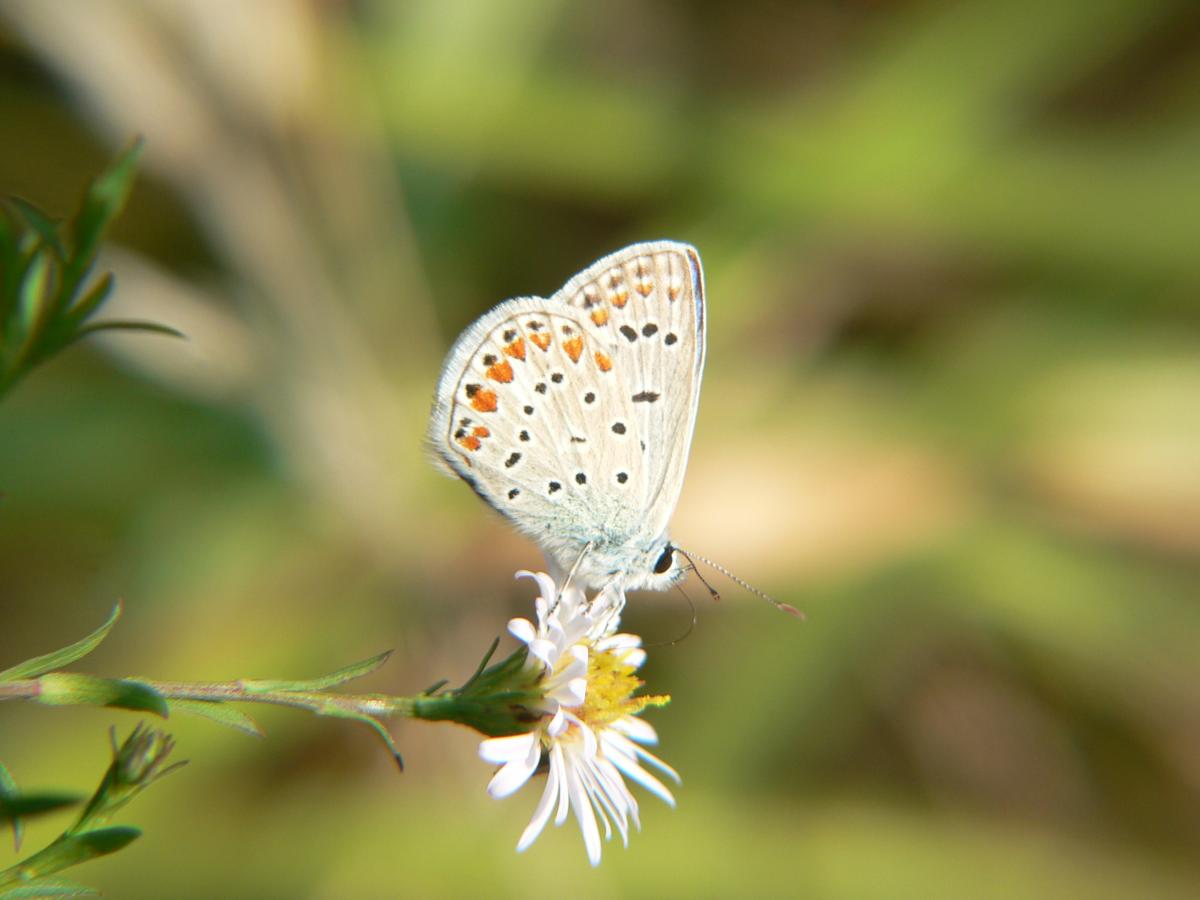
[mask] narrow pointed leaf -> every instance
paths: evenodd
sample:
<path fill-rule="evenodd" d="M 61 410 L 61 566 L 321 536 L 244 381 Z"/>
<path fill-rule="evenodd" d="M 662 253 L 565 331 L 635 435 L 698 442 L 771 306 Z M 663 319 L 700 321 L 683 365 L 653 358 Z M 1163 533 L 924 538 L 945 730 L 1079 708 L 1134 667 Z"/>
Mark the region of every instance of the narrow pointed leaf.
<path fill-rule="evenodd" d="M 173 337 L 186 339 L 186 334 L 172 327 L 153 322 L 138 320 L 107 320 L 86 325 L 81 328 L 71 337 L 69 342 L 73 342 L 93 333 L 108 330 L 137 331 L 157 333 Z"/>
<path fill-rule="evenodd" d="M 37 793 L 27 793 L 13 792 L 0 797 L 0 823 L 14 823 L 25 817 L 40 815 L 60 810 L 80 803 L 83 798 L 71 794 L 47 792 Z"/>
<path fill-rule="evenodd" d="M 37 208 L 23 199 L 13 196 L 10 201 L 28 225 L 33 228 L 44 243 L 55 253 L 59 260 L 65 259 L 66 254 L 59 236 L 58 225 Z"/>
<path fill-rule="evenodd" d="M 39 680 L 40 691 L 36 701 L 46 705 L 83 705 L 104 706 L 152 712 L 166 718 L 169 714 L 169 708 L 165 699 L 156 691 L 147 685 L 137 681 L 105 678 L 81 673 L 52 672 L 41 676 Z"/>
<path fill-rule="evenodd" d="M 17 224 L 14 220 L 14 214 L 0 201 L 0 337 L 8 317 L 9 307 L 15 301 L 16 287 L 19 282 L 19 269 L 24 268 L 20 262 L 22 258 L 21 249 L 18 245 Z"/>
<path fill-rule="evenodd" d="M 119 156 L 110 169 L 92 182 L 85 196 L 81 207 L 70 224 L 71 246 L 72 252 L 64 280 L 64 292 L 68 298 L 72 296 L 93 262 L 100 241 L 108 225 L 123 207 L 131 190 L 143 142 L 137 140 Z"/>
<path fill-rule="evenodd" d="M 3 344 L 0 348 L 4 356 L 15 359 L 17 363 L 30 356 L 41 324 L 48 317 L 50 305 L 49 299 L 50 265 L 48 252 L 43 249 L 34 254 L 18 287 L 15 306 L 9 311 L 7 319 L 3 324 Z"/>
<path fill-rule="evenodd" d="M 36 879 L 117 851 L 126 846 L 141 835 L 141 830 L 132 827 L 117 826 L 64 836 L 20 864 L 20 868 L 27 879 Z"/>
<path fill-rule="evenodd" d="M 19 795 L 19 789 L 14 778 L 4 765 L 0 762 L 0 804 Z M 19 817 L 11 814 L 8 818 L 13 830 L 14 852 L 19 852 L 23 835 L 23 825 Z M 0 819 L 5 818 L 0 815 Z"/>
<path fill-rule="evenodd" d="M 48 672 L 62 668 L 82 658 L 94 650 L 105 638 L 120 617 L 123 608 L 122 603 L 118 602 L 103 625 L 81 640 L 59 650 L 27 660 L 0 673 L 0 681 L 34 678 Z"/>
<path fill-rule="evenodd" d="M 59 879 L 43 878 L 7 889 L 0 889 L 0 900 L 35 900 L 39 898 L 91 897 L 101 896 L 98 891 L 90 887 Z"/>
<path fill-rule="evenodd" d="M 327 705 L 315 711 L 319 715 L 353 720 L 368 725 L 378 735 L 393 758 L 401 772 L 405 769 L 403 759 L 390 733 L 382 722 L 368 715 L 331 704 Z"/>
<path fill-rule="evenodd" d="M 170 700 L 169 705 L 172 710 L 178 710 L 208 719 L 242 732 L 258 737 L 264 737 L 264 732 L 254 720 L 234 707 L 224 703 L 213 701 L 189 700 Z"/>
<path fill-rule="evenodd" d="M 293 692 L 312 692 L 328 690 L 376 671 L 388 660 L 393 651 L 389 650 L 368 659 L 354 663 L 327 675 L 307 680 L 255 680 L 243 682 L 245 689 L 252 693 L 280 691 Z"/>
<path fill-rule="evenodd" d="M 69 321 L 76 325 L 80 324 L 85 320 L 101 305 L 111 292 L 114 282 L 114 277 L 110 271 L 102 275 L 87 293 L 69 310 Z"/>

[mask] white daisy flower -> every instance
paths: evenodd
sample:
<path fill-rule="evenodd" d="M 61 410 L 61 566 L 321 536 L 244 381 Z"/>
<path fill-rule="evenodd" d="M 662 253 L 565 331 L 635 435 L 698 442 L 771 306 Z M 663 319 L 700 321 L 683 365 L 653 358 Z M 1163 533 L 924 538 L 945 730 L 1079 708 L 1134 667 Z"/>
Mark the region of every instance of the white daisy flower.
<path fill-rule="evenodd" d="M 522 852 L 536 840 L 554 812 L 555 825 L 561 825 L 571 810 L 579 823 L 591 865 L 601 861 L 600 820 L 607 840 L 615 829 L 627 847 L 630 823 L 639 829 L 638 803 L 623 779 L 633 780 L 673 807 L 674 799 L 668 788 L 642 765 L 647 763 L 678 783 L 678 773 L 642 747 L 658 742 L 654 727 L 634 716 L 648 705 L 664 705 L 670 698 L 658 696 L 632 697 L 642 683 L 634 674 L 647 658 L 637 635 L 615 633 L 624 599 L 619 591 L 602 590 L 589 604 L 583 591 L 571 585 L 560 592 L 549 575 L 522 571 L 516 576 L 534 578 L 542 592 L 536 601 L 537 625 L 519 617 L 509 622 L 509 631 L 528 646 L 530 664 L 542 669 L 543 703 L 541 718 L 529 733 L 487 739 L 480 744 L 481 758 L 501 766 L 487 788 L 494 798 L 509 796 L 529 780 L 545 756 L 548 760 L 547 782 L 540 801 L 516 848 Z"/>

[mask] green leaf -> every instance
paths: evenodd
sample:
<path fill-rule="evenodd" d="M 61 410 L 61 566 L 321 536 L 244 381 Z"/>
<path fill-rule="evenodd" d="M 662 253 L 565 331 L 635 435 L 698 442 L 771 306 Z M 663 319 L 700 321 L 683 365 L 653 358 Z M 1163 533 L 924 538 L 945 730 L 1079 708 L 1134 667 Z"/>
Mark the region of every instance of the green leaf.
<path fill-rule="evenodd" d="M 103 641 L 122 613 L 123 606 L 120 600 L 114 607 L 105 623 L 83 639 L 59 650 L 27 660 L 0 673 L 0 681 L 34 678 L 48 672 L 62 668 L 82 658 L 91 652 Z"/>
<path fill-rule="evenodd" d="M 141 835 L 140 829 L 124 826 L 116 826 L 70 835 L 64 835 L 46 848 L 19 864 L 20 869 L 26 879 L 36 879 L 117 851 L 126 846 Z"/>
<path fill-rule="evenodd" d="M 18 796 L 20 792 L 15 780 L 4 765 L 0 762 L 0 803 Z M 17 816 L 8 816 L 13 830 L 14 846 L 14 852 L 19 852 L 23 835 L 23 824 Z"/>
<path fill-rule="evenodd" d="M 90 887 L 59 879 L 44 878 L 33 881 L 5 890 L 0 890 L 0 900 L 36 900 L 36 898 L 50 898 L 100 896 L 98 891 Z"/>
<path fill-rule="evenodd" d="M 84 326 L 71 336 L 68 343 L 72 343 L 92 333 L 107 330 L 139 331 L 156 333 L 174 337 L 186 339 L 186 335 L 173 327 L 151 322 L 139 320 L 108 320 Z"/>
<path fill-rule="evenodd" d="M 46 705 L 85 705 L 104 706 L 152 712 L 166 718 L 169 714 L 169 708 L 165 699 L 154 689 L 138 681 L 105 678 L 82 673 L 50 672 L 39 677 L 40 690 L 36 701 Z"/>
<path fill-rule="evenodd" d="M 135 141 L 122 153 L 108 170 L 93 181 L 85 195 L 82 205 L 69 225 L 72 253 L 64 280 L 64 296 L 71 297 L 93 262 L 100 241 L 108 225 L 124 206 L 131 190 L 142 145 L 141 139 Z"/>
<path fill-rule="evenodd" d="M 188 700 L 178 700 L 174 699 L 169 701 L 170 708 L 203 717 L 247 734 L 263 738 L 264 732 L 252 718 L 233 707 L 218 701 Z"/>
<path fill-rule="evenodd" d="M 250 693 L 282 691 L 289 692 L 315 692 L 327 690 L 364 676 L 379 669 L 389 658 L 393 651 L 389 650 L 372 657 L 347 666 L 327 675 L 307 680 L 255 680 L 243 682 L 245 690 Z"/>
<path fill-rule="evenodd" d="M 366 714 L 340 707 L 331 702 L 314 711 L 319 715 L 354 720 L 370 726 L 380 738 L 398 766 L 399 770 L 403 773 L 404 767 L 403 758 L 387 728 L 378 720 Z"/>
<path fill-rule="evenodd" d="M 17 224 L 14 220 L 14 216 L 4 204 L 0 202 L 0 331 L 7 320 L 9 308 L 15 301 L 16 289 L 19 279 L 18 270 L 20 266 L 19 261 L 22 256 L 18 243 Z"/>
<path fill-rule="evenodd" d="M 20 369 L 24 359 L 30 356 L 36 344 L 36 336 L 41 326 L 49 317 L 51 304 L 48 298 L 51 269 L 48 252 L 43 249 L 34 254 L 17 290 L 16 302 L 3 325 L 2 344 L 0 351 L 12 367 Z"/>
<path fill-rule="evenodd" d="M 41 815 L 79 804 L 83 798 L 77 795 L 51 792 L 29 793 L 11 792 L 0 797 L 0 822 L 16 823 L 23 817 Z"/>
<path fill-rule="evenodd" d="M 70 310 L 66 318 L 67 323 L 73 328 L 83 322 L 101 305 L 111 292 L 114 282 L 114 277 L 110 271 L 102 275 L 82 299 L 77 302 Z"/>
<path fill-rule="evenodd" d="M 10 201 L 20 214 L 23 219 L 33 228 L 44 243 L 53 250 L 60 261 L 66 258 L 66 253 L 59 237 L 58 225 L 50 219 L 36 207 L 20 198 L 13 196 Z"/>

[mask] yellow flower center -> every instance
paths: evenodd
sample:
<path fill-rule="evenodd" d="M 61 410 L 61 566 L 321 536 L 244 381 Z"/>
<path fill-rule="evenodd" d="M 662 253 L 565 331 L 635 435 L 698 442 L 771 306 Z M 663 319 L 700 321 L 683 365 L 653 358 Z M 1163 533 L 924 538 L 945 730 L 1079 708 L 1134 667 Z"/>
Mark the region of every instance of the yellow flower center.
<path fill-rule="evenodd" d="M 671 698 L 667 695 L 649 695 L 637 697 L 631 695 L 645 684 L 635 675 L 635 668 L 624 661 L 628 652 L 597 651 L 594 647 L 589 651 L 586 697 L 582 707 L 576 711 L 579 718 L 594 729 L 600 729 L 625 716 L 636 714 L 648 706 L 659 706 L 667 704 Z"/>

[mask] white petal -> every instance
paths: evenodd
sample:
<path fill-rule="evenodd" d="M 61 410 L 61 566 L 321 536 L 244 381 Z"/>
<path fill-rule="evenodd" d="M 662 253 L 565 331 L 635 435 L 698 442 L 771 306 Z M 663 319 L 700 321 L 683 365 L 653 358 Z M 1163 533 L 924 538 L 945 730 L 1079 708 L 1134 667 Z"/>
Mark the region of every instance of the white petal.
<path fill-rule="evenodd" d="M 675 804 L 673 795 L 660 781 L 644 769 L 634 760 L 620 753 L 608 753 L 607 757 L 626 777 L 640 785 L 658 797 L 673 808 Z"/>
<path fill-rule="evenodd" d="M 637 765 L 644 761 L 649 763 L 671 778 L 677 783 L 681 783 L 681 778 L 673 768 L 663 761 L 610 728 L 604 732 L 603 736 L 606 753 L 618 752 Z"/>
<path fill-rule="evenodd" d="M 547 734 L 552 738 L 558 738 L 567 728 L 569 723 L 561 707 L 556 711 L 547 728 Z"/>
<path fill-rule="evenodd" d="M 612 650 L 623 651 L 641 647 L 641 639 L 639 636 L 627 633 L 619 633 L 605 638 L 598 642 L 598 646 L 606 650 Z"/>
<path fill-rule="evenodd" d="M 555 765 L 552 759 L 545 788 L 530 822 L 520 837 L 516 850 L 521 852 L 528 848 L 538 837 L 549 819 L 555 799 L 559 793 L 560 767 Z"/>
<path fill-rule="evenodd" d="M 536 630 L 532 623 L 523 618 L 512 618 L 508 624 L 508 631 L 519 640 L 526 644 L 532 643 L 536 638 Z"/>
<path fill-rule="evenodd" d="M 605 784 L 610 796 L 615 799 L 619 798 L 633 825 L 640 831 L 639 805 L 636 799 L 625 782 L 620 772 L 609 759 L 599 755 L 597 759 L 597 772 Z"/>
<path fill-rule="evenodd" d="M 598 749 L 598 742 L 594 731 L 580 720 L 579 724 L 580 732 L 583 742 L 583 746 L 582 750 L 585 759 L 590 760 L 596 756 Z"/>
<path fill-rule="evenodd" d="M 635 747 L 639 759 L 650 764 L 674 780 L 677 784 L 681 784 L 681 778 L 677 772 L 672 767 L 662 760 L 640 747 Z"/>
<path fill-rule="evenodd" d="M 621 661 L 625 664 L 635 669 L 639 669 L 645 662 L 647 658 L 647 654 L 645 650 L 638 648 L 621 652 Z"/>
<path fill-rule="evenodd" d="M 633 716 L 625 716 L 611 723 L 610 727 L 622 733 L 632 740 L 643 744 L 652 745 L 657 743 L 658 737 L 654 727 L 644 720 Z"/>
<path fill-rule="evenodd" d="M 499 770 L 488 785 L 488 792 L 493 798 L 500 799 L 510 795 L 526 783 L 537 767 L 541 754 L 540 742 L 536 742 L 526 757 L 508 762 Z"/>
<path fill-rule="evenodd" d="M 587 616 L 578 616 L 564 621 L 562 638 L 564 646 L 577 645 L 588 637 L 592 629 L 592 622 Z"/>
<path fill-rule="evenodd" d="M 589 861 L 594 867 L 600 863 L 602 846 L 593 808 L 575 765 L 568 763 L 565 767 L 570 803 L 582 832 Z"/>
<path fill-rule="evenodd" d="M 587 681 L 586 677 L 572 678 L 563 688 L 560 692 L 563 699 L 559 701 L 566 706 L 578 706 L 582 704 L 586 698 L 587 685 Z"/>
<path fill-rule="evenodd" d="M 530 654 L 543 662 L 547 669 L 552 669 L 560 654 L 558 648 L 550 641 L 542 638 L 538 638 L 528 645 Z"/>
<path fill-rule="evenodd" d="M 569 662 L 562 666 L 555 675 L 555 681 L 564 681 L 587 676 L 587 649 L 579 645 L 571 648 Z"/>
<path fill-rule="evenodd" d="M 550 765 L 551 769 L 559 771 L 558 786 L 559 792 L 558 805 L 555 817 L 555 825 L 560 827 L 567 818 L 569 806 L 568 780 L 566 776 L 566 764 L 561 743 L 552 744 Z"/>
<path fill-rule="evenodd" d="M 589 801 L 604 828 L 604 840 L 610 840 L 613 832 L 612 826 L 606 813 L 606 807 L 611 812 L 607 800 L 598 788 L 589 764 L 581 762 L 576 768 Z"/>
<path fill-rule="evenodd" d="M 625 846 L 628 846 L 628 814 L 631 808 L 636 816 L 636 801 L 628 791 L 615 768 L 608 761 L 598 757 L 589 765 L 580 767 L 585 771 L 592 799 L 615 823 Z M 606 818 L 606 839 L 612 835 Z"/>
<path fill-rule="evenodd" d="M 531 578 L 536 582 L 539 588 L 541 598 L 545 600 L 547 603 L 552 604 L 557 596 L 557 589 L 553 578 L 546 573 L 542 572 L 533 572 L 526 570 L 520 570 L 515 573 L 515 578 Z"/>
<path fill-rule="evenodd" d="M 479 750 L 480 757 L 487 762 L 497 764 L 503 764 L 513 760 L 528 757 L 531 746 L 537 741 L 537 735 L 528 733 L 487 739 L 481 742 Z"/>

